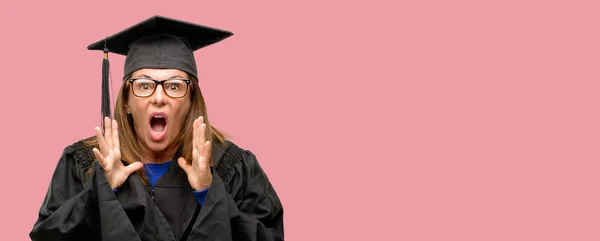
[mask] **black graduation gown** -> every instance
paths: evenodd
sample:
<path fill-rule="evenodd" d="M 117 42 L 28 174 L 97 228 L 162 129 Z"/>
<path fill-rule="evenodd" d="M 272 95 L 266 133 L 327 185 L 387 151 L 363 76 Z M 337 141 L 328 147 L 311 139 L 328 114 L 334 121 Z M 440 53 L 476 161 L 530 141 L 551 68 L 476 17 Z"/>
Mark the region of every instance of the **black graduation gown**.
<path fill-rule="evenodd" d="M 116 193 L 112 191 L 99 164 L 93 161 L 93 153 L 80 141 L 65 148 L 53 175 L 46 195 L 39 212 L 39 217 L 29 235 L 32 240 L 203 240 L 284 240 L 283 223 L 283 207 L 276 193 L 252 152 L 242 149 L 229 141 L 224 145 L 213 145 L 213 180 L 203 206 L 198 204 L 184 172 L 174 160 L 166 172 L 155 184 L 154 192 L 144 185 L 139 175 L 133 173 Z M 88 177 L 85 171 L 91 167 L 91 172 Z"/>

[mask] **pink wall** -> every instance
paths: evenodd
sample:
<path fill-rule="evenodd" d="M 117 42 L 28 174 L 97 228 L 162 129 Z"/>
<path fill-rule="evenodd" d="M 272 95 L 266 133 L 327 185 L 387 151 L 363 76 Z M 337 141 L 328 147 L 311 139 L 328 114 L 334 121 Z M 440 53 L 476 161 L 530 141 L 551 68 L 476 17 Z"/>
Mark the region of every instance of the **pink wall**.
<path fill-rule="evenodd" d="M 347 1 L 205 1 L 201 3 L 136 1 L 97 1 L 85 7 L 82 0 L 69 4 L 52 1 L 3 1 L 0 5 L 0 63 L 2 87 L 2 150 L 0 214 L 0 240 L 27 240 L 54 167 L 65 145 L 94 134 L 93 127 L 99 124 L 101 52 L 85 50 L 87 45 L 157 13 L 234 31 L 233 37 L 196 53 L 199 72 L 212 123 L 229 133 L 233 141 L 257 155 L 284 203 L 286 238 L 295 240 L 600 240 L 599 160 L 600 45 L 598 4 L 593 1 L 520 1 L 432 1 L 364 1 L 358 4 Z M 111 55 L 113 85 L 117 90 L 122 74 L 123 57 Z"/>

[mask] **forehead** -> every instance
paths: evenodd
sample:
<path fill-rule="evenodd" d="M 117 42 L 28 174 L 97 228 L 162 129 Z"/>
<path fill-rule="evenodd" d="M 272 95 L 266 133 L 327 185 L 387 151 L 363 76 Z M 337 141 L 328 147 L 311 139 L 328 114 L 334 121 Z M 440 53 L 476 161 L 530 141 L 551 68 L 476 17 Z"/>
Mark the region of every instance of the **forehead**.
<path fill-rule="evenodd" d="M 132 73 L 132 78 L 135 78 L 143 76 L 149 77 L 155 79 L 162 80 L 160 79 L 177 78 L 183 78 L 188 79 L 189 75 L 185 72 L 180 70 L 174 69 L 140 69 Z"/>

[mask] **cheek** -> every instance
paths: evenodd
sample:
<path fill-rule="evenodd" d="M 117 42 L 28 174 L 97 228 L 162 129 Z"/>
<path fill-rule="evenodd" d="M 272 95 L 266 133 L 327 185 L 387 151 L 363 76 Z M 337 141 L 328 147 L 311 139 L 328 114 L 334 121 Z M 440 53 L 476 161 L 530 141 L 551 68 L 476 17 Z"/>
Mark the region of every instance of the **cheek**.
<path fill-rule="evenodd" d="M 144 107 L 144 100 L 136 97 L 130 92 L 129 98 L 127 101 L 127 105 L 129 106 L 129 110 L 133 113 L 137 113 L 142 111 Z"/>
<path fill-rule="evenodd" d="M 131 113 L 132 118 L 133 116 L 134 122 L 137 126 L 141 120 L 142 121 L 145 110 L 144 111 L 143 103 L 140 102 L 142 101 L 138 101 L 133 99 L 129 99 L 128 104 L 129 108 L 128 109 Z"/>
<path fill-rule="evenodd" d="M 181 103 L 178 107 L 177 113 L 176 115 L 177 121 L 176 121 L 178 125 L 184 125 L 183 121 L 184 122 L 187 115 L 190 109 L 190 103 L 188 102 L 184 103 Z"/>

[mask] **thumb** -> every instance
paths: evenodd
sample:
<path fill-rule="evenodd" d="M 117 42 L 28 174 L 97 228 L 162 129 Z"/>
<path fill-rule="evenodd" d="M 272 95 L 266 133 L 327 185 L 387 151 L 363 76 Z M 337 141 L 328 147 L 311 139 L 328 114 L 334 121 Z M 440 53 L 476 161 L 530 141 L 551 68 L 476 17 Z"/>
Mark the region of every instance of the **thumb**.
<path fill-rule="evenodd" d="M 140 162 L 135 162 L 129 165 L 125 166 L 125 171 L 127 175 L 128 176 L 137 171 L 143 167 L 143 164 Z"/>
<path fill-rule="evenodd" d="M 179 159 L 178 157 L 178 163 L 181 168 L 187 173 L 185 174 L 189 174 L 189 172 L 191 168 L 191 166 L 184 157 L 180 157 Z"/>

